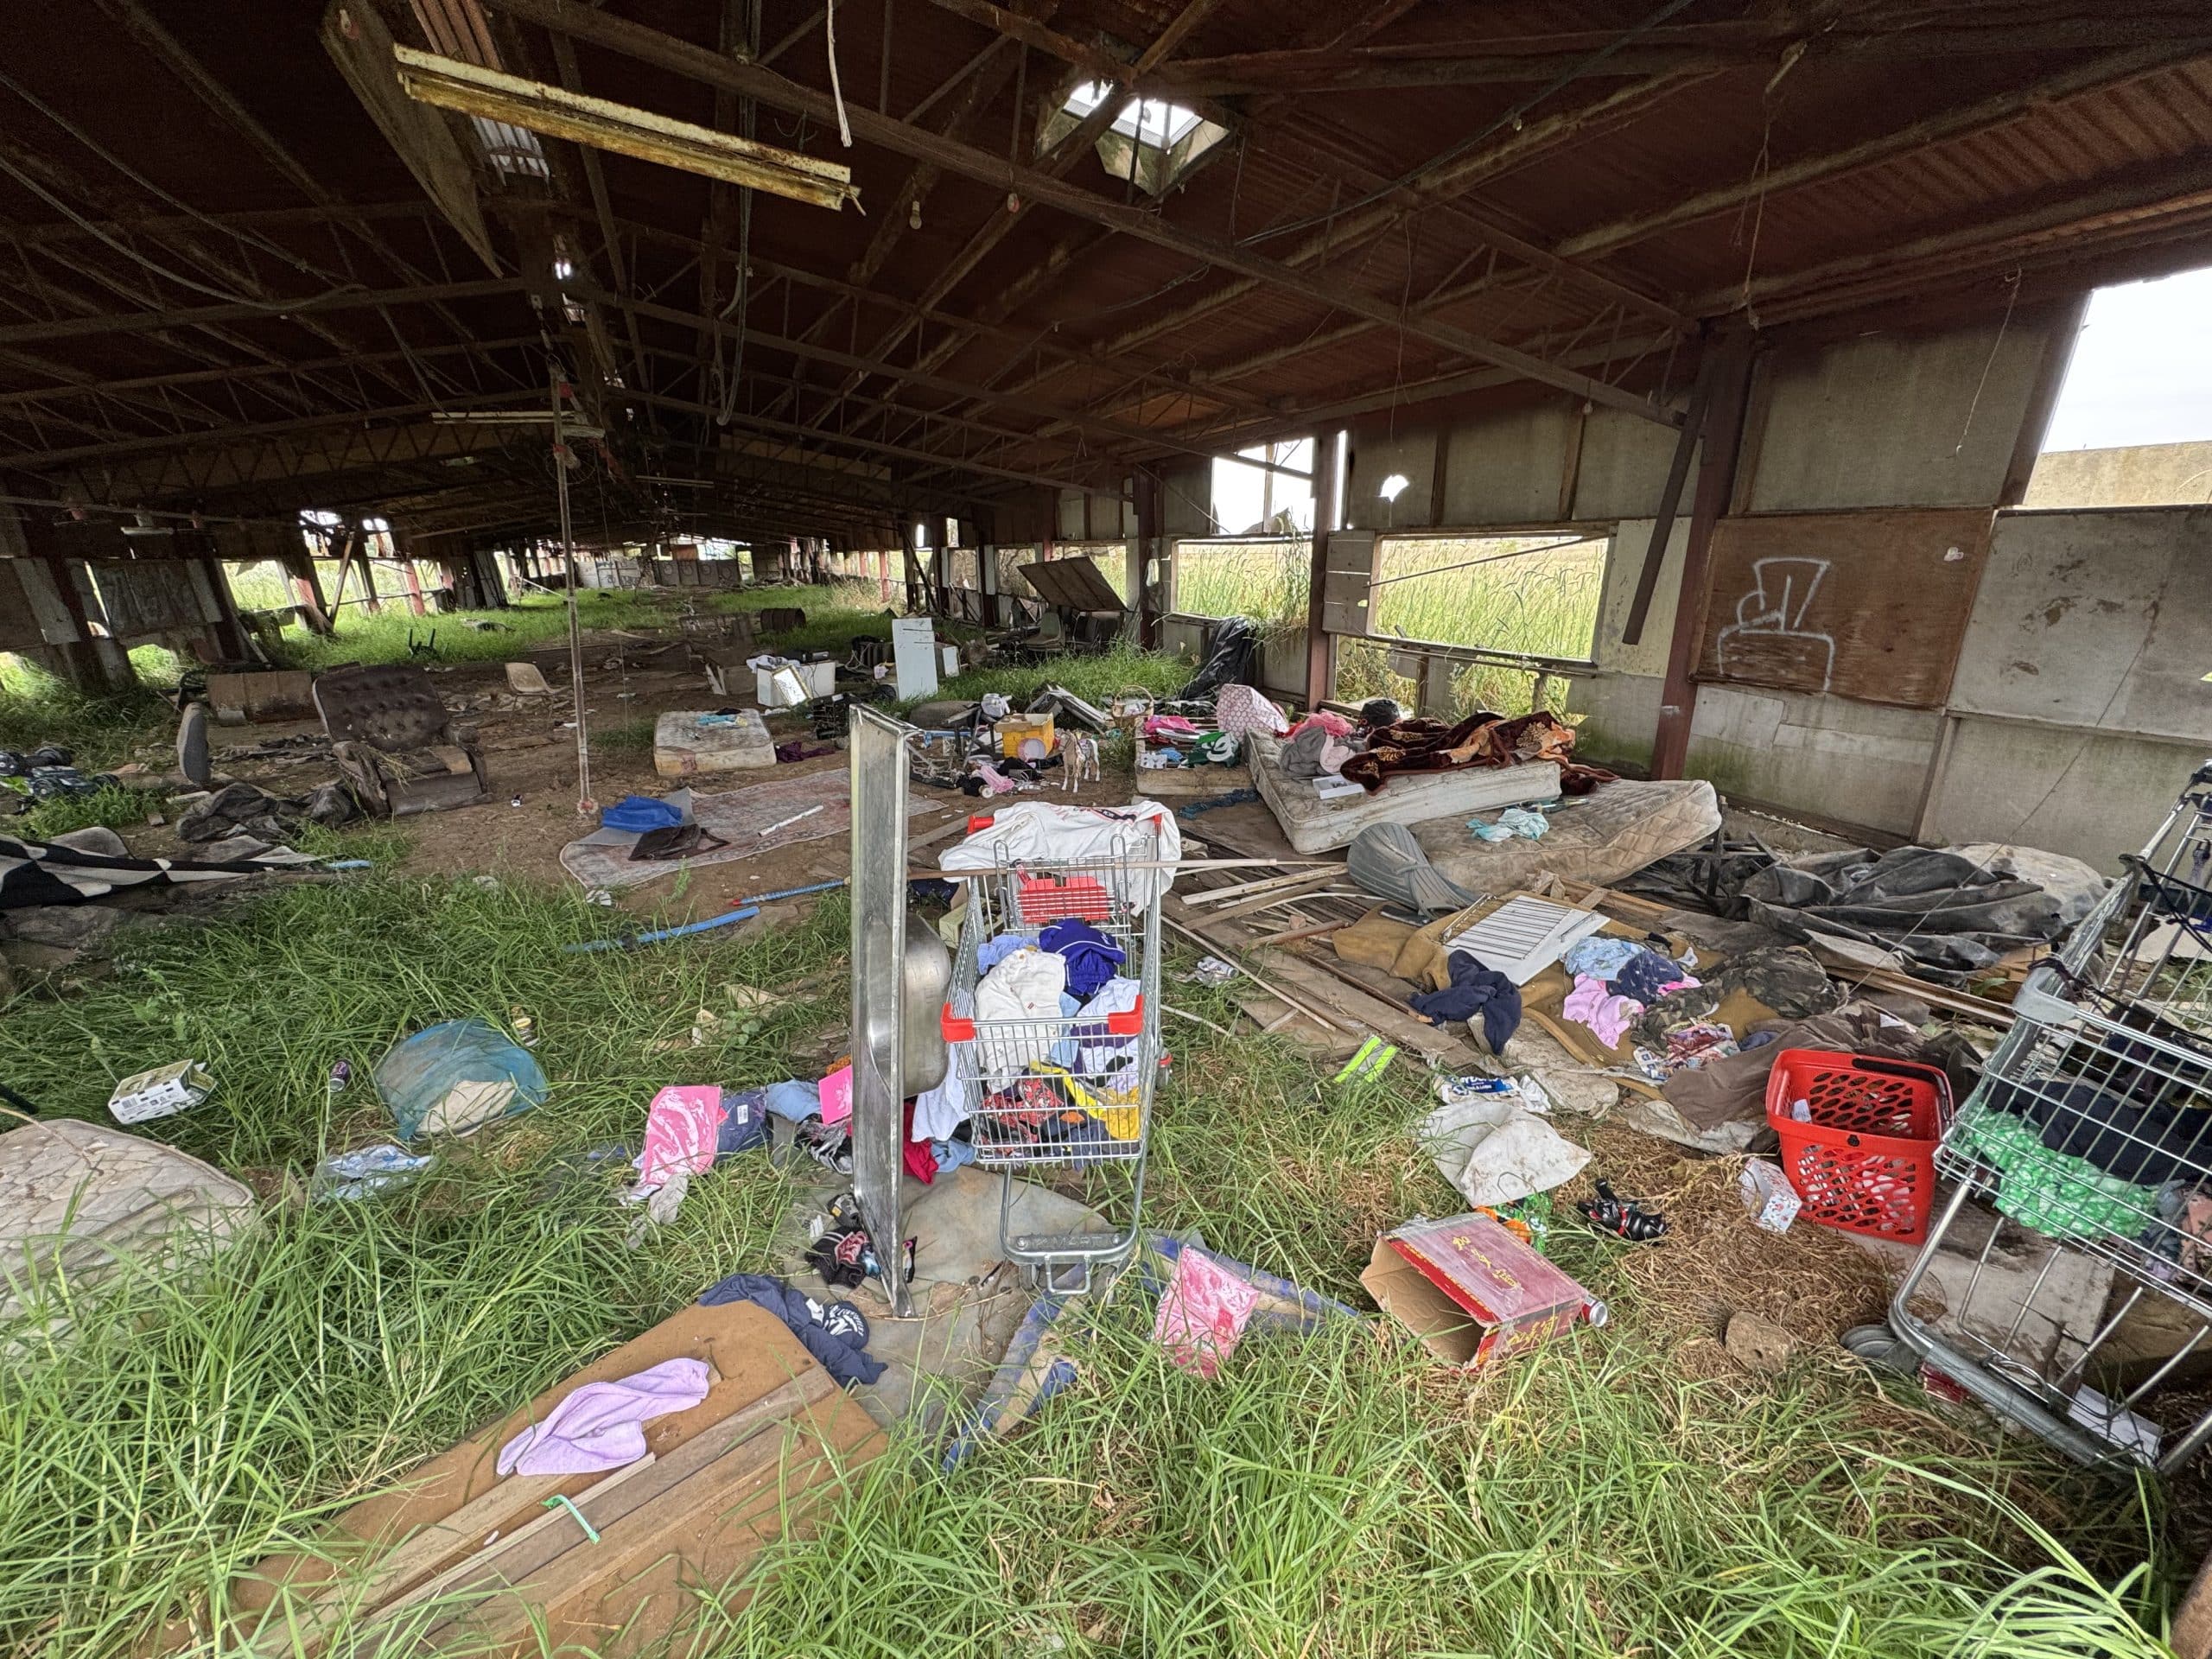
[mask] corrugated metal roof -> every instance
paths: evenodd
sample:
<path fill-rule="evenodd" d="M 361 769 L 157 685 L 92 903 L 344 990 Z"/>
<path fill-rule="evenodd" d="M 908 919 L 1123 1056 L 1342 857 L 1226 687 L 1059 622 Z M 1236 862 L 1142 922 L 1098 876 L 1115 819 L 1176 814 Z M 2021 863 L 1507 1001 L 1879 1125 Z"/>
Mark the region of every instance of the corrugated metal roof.
<path fill-rule="evenodd" d="M 844 98 L 971 147 L 963 166 L 919 170 L 919 228 L 901 208 L 917 161 L 763 99 L 759 137 L 851 165 L 867 215 L 755 198 L 742 375 L 730 410 L 766 437 L 867 461 L 919 504 L 983 499 L 1039 478 L 1109 485 L 1122 468 L 1318 410 L 1412 397 L 1484 361 L 1421 332 L 1434 325 L 1644 383 L 1656 336 L 1751 299 L 1762 321 L 1956 293 L 1999 304 L 1990 270 L 2120 270 L 2212 257 L 2212 21 L 2174 0 L 2097 18 L 1969 0 L 1933 12 L 1872 0 L 1799 47 L 1771 15 L 1706 0 L 1639 34 L 1644 0 L 1514 0 L 1502 5 L 1214 3 L 1156 71 L 1162 97 L 1190 73 L 1250 90 L 1188 95 L 1231 135 L 1160 200 L 1110 176 L 1090 154 L 1047 163 L 1067 183 L 1194 238 L 1274 260 L 1395 321 L 1364 318 L 1192 248 L 1163 247 L 1020 198 L 995 165 L 1033 166 L 1042 110 L 1096 57 L 1133 60 L 1185 13 L 1183 0 L 1060 0 L 1029 45 L 995 41 L 973 0 L 894 0 L 887 57 L 880 5 L 841 8 L 836 48 Z M 376 478 L 317 435 L 351 413 L 375 429 L 420 422 L 415 410 L 524 396 L 543 380 L 543 351 L 512 343 L 548 327 L 639 474 L 707 466 L 735 342 L 736 198 L 697 177 L 613 155 L 595 157 L 615 235 L 610 249 L 580 151 L 547 139 L 548 179 L 482 176 L 483 207 L 513 287 L 452 296 L 484 273 L 330 63 L 314 14 L 279 0 L 143 0 L 175 48 L 129 31 L 101 8 L 24 8 L 0 93 L 0 212 L 19 273 L 0 299 L 0 474 L 264 510 L 376 492 Z M 550 35 L 490 0 L 347 0 L 378 13 L 398 36 L 556 79 Z M 737 102 L 697 79 L 587 41 L 574 48 L 582 90 L 691 122 L 730 121 Z M 486 452 L 416 507 L 433 524 L 446 498 L 475 515 L 504 480 L 524 518 L 544 493 L 528 444 Z M 817 93 L 829 86 L 827 43 L 804 9 L 770 5 L 763 39 L 776 73 Z M 251 486 L 216 490 L 174 454 L 243 442 L 296 448 Z M 607 0 L 595 14 L 711 47 L 712 10 L 673 0 Z M 557 235 L 589 286 L 572 322 L 541 262 Z M 1958 114 L 2049 83 L 2069 93 L 1971 122 Z M 791 489 L 831 512 L 842 476 L 801 469 Z M 648 489 L 612 482 L 607 501 L 639 523 L 658 510 Z M 315 313 L 290 306 L 367 289 L 393 297 Z M 1315 88 L 1315 76 L 1459 82 Z M 223 95 L 199 96 L 171 53 L 186 54 Z M 864 258 L 879 264 L 861 296 L 844 291 Z M 1449 190 L 1420 188 L 1439 166 L 1460 175 Z"/>

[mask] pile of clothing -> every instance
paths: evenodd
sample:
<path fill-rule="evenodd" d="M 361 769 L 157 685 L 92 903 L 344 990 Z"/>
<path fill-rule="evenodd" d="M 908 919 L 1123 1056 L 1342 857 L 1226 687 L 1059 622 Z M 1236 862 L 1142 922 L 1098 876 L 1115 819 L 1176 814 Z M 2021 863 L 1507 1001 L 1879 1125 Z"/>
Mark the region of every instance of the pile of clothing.
<path fill-rule="evenodd" d="M 1009 930 L 984 943 L 977 956 L 982 974 L 971 1007 L 956 1011 L 979 1022 L 973 1052 L 957 1057 L 944 1081 L 914 1100 L 909 1123 L 910 1145 L 923 1145 L 939 1170 L 971 1159 L 977 1151 L 1005 1153 L 1053 1143 L 1077 1147 L 1139 1138 L 1142 1082 L 1136 1036 L 1111 1031 L 1110 1018 L 1136 1010 L 1141 995 L 1139 982 L 1118 973 L 1128 953 L 1112 937 L 1080 918 L 1067 917 L 1033 931 Z M 918 1157 L 910 1151 L 907 1167 L 921 1177 Z"/>
<path fill-rule="evenodd" d="M 1511 718 L 1481 711 L 1452 726 L 1429 718 L 1406 719 L 1369 730 L 1363 751 L 1344 762 L 1340 775 L 1374 793 L 1392 776 L 1551 761 L 1560 766 L 1562 792 L 1569 796 L 1584 795 L 1616 777 L 1611 772 L 1573 761 L 1574 730 L 1549 712 L 1541 710 Z"/>

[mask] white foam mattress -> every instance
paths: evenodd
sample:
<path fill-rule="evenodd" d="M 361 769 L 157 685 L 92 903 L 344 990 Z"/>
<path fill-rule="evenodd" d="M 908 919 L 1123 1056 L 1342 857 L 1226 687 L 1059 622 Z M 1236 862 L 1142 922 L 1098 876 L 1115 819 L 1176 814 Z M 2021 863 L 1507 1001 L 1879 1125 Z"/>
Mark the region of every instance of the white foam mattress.
<path fill-rule="evenodd" d="M 1379 791 L 1325 801 L 1316 793 L 1312 780 L 1288 776 L 1281 765 L 1283 740 L 1255 733 L 1244 740 L 1254 785 L 1274 814 L 1294 849 L 1305 855 L 1344 848 L 1365 828 L 1382 822 L 1415 823 L 1553 798 L 1560 793 L 1560 769 L 1551 762 L 1397 776 L 1389 779 Z"/>

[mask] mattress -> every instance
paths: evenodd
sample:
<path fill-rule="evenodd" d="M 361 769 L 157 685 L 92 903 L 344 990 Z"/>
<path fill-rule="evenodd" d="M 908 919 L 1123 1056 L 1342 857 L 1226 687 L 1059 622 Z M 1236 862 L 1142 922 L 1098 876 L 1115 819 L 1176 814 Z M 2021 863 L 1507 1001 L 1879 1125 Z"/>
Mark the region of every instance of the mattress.
<path fill-rule="evenodd" d="M 1706 780 L 1643 781 L 1622 779 L 1601 785 L 1588 796 L 1570 799 L 1548 812 L 1550 829 L 1541 839 L 1484 842 L 1469 835 L 1462 818 L 1440 816 L 1413 825 L 1416 839 L 1440 873 L 1472 893 L 1496 894 L 1520 890 L 1545 872 L 1566 880 L 1605 886 L 1671 854 L 1696 846 L 1719 830 L 1722 817 L 1713 785 Z M 1386 803 L 1395 783 L 1375 799 Z"/>
<path fill-rule="evenodd" d="M 1472 813 L 1555 798 L 1560 792 L 1559 768 L 1551 762 L 1391 777 L 1378 791 L 1325 801 L 1316 792 L 1312 780 L 1288 776 L 1281 765 L 1283 740 L 1255 732 L 1245 739 L 1253 782 L 1296 852 L 1307 855 L 1344 848 L 1369 825 L 1389 822 L 1415 823 L 1429 819 L 1446 820 L 1465 838 L 1465 818 Z"/>

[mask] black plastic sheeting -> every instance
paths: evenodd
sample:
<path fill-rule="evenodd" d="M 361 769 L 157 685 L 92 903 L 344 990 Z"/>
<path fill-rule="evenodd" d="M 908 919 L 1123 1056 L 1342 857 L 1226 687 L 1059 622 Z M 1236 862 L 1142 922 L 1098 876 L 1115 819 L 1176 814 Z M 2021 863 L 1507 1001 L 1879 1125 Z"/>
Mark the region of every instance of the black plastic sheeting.
<path fill-rule="evenodd" d="M 1249 618 L 1235 617 L 1224 620 L 1215 632 L 1211 650 L 1195 677 L 1175 694 L 1177 700 L 1210 697 L 1224 685 L 1230 683 L 1252 683 L 1253 664 L 1262 639 L 1258 625 Z"/>
<path fill-rule="evenodd" d="M 2056 940 L 2075 918 L 2070 905 L 2045 887 L 1959 851 L 1909 845 L 1880 854 L 1866 848 L 1783 859 L 1757 843 L 1730 842 L 1725 846 L 1671 855 L 1617 884 L 1625 889 L 1735 919 L 1754 922 L 1802 942 L 1820 934 L 1853 940 L 1899 952 L 1930 979 L 1954 984 L 1993 965 L 2011 949 Z"/>

